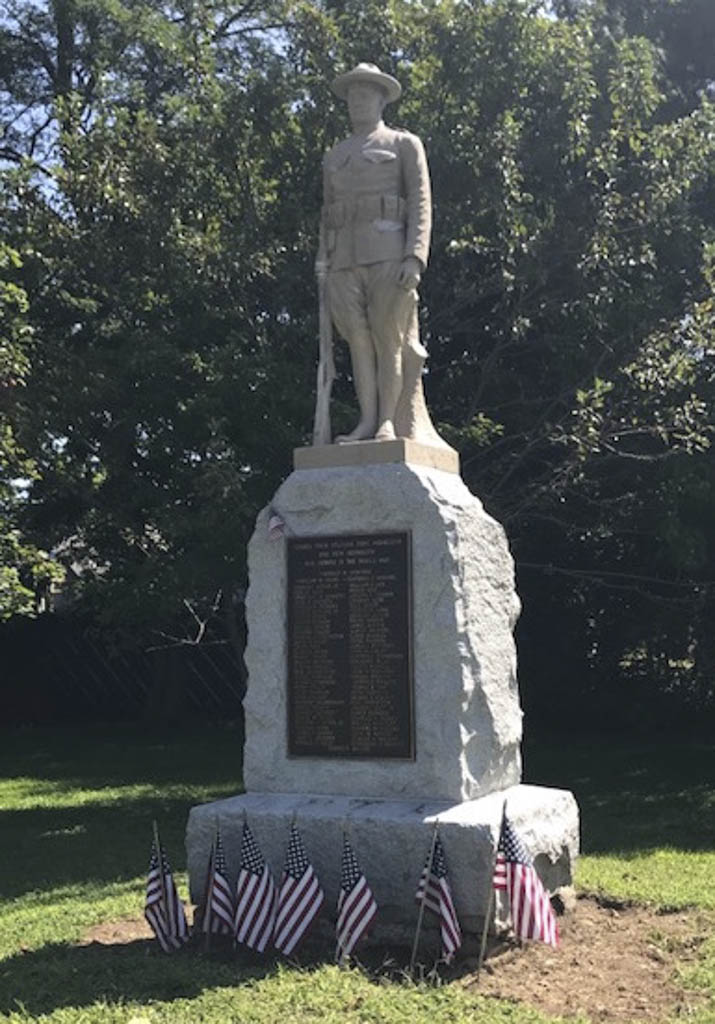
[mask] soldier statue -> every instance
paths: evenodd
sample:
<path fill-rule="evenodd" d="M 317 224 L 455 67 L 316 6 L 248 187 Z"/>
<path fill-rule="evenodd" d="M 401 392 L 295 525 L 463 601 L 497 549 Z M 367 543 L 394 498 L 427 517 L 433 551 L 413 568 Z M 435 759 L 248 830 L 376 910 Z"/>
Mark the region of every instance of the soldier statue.
<path fill-rule="evenodd" d="M 316 269 L 328 316 L 349 345 L 354 383 L 361 416 L 354 430 L 335 439 L 339 443 L 373 439 L 382 441 L 403 437 L 434 445 L 445 445 L 432 425 L 423 397 L 422 370 L 427 354 L 419 339 L 417 311 L 417 287 L 428 260 L 432 216 L 430 180 L 422 141 L 408 131 L 387 127 L 382 120 L 384 106 L 400 97 L 400 83 L 373 64 L 363 63 L 332 81 L 332 89 L 339 98 L 346 100 L 353 134 L 333 147 L 325 156 L 320 238 Z"/>

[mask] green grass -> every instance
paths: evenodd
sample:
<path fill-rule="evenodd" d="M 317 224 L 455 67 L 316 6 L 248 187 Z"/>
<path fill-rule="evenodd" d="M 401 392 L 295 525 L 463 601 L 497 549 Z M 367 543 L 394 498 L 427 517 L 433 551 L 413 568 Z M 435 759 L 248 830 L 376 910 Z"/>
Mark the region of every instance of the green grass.
<path fill-rule="evenodd" d="M 58 1024 L 169 1024 L 240 1024 L 329 1022 L 496 1024 L 554 1024 L 554 1020 L 522 1006 L 473 996 L 455 983 L 438 987 L 375 978 L 325 965 L 302 969 L 258 965 L 187 950 L 168 958 L 142 940 L 114 947 L 74 944 L 94 924 L 141 913 L 153 817 L 158 819 L 183 897 L 187 897 L 183 832 L 190 805 L 236 792 L 239 787 L 237 735 L 230 729 L 198 724 L 194 730 L 161 735 L 124 728 L 4 732 L 0 751 L 0 1019 L 19 1024 L 42 1020 Z M 685 745 L 565 744 L 546 741 L 526 745 L 526 781 L 573 788 L 581 806 L 584 854 L 579 867 L 579 886 L 621 899 L 699 908 L 706 924 L 715 921 L 714 747 Z M 715 1019 L 715 941 L 704 941 L 697 959 L 680 968 L 684 983 L 705 993 L 709 1002 L 692 1024 L 711 1024 Z"/>
<path fill-rule="evenodd" d="M 440 987 L 402 983 L 378 984 L 357 969 L 343 970 L 329 964 L 305 971 L 281 966 L 257 978 L 228 966 L 208 962 L 188 953 L 164 959 L 146 957 L 143 953 L 123 954 L 124 973 L 122 988 L 117 990 L 117 976 L 106 964 L 106 954 L 87 952 L 82 962 L 59 954 L 56 974 L 37 983 L 50 992 L 55 1006 L 65 970 L 100 972 L 93 986 L 98 995 L 89 1006 L 81 995 L 84 1006 L 60 1006 L 50 1014 L 34 1017 L 28 1012 L 41 1001 L 35 997 L 27 1009 L 11 1013 L 7 1018 L 15 1024 L 26 1024 L 31 1020 L 50 1021 L 54 1024 L 76 1024 L 99 1021 L 105 1024 L 160 1022 L 167 1024 L 194 1024 L 198 1021 L 249 1024 L 320 1021 L 329 1024 L 341 1024 L 345 1021 L 392 1024 L 433 1021 L 478 1024 L 546 1024 L 547 1019 L 535 1011 L 468 995 L 458 987 Z M 137 983 L 127 987 L 129 968 L 138 976 Z"/>
<path fill-rule="evenodd" d="M 715 909 L 715 746 L 680 742 L 635 743 L 587 740 L 567 747 L 556 738 L 525 746 L 526 779 L 530 782 L 571 788 L 575 793 L 581 810 L 583 855 L 578 863 L 577 880 L 580 889 L 627 901 L 650 903 L 672 909 L 690 906 Z"/>

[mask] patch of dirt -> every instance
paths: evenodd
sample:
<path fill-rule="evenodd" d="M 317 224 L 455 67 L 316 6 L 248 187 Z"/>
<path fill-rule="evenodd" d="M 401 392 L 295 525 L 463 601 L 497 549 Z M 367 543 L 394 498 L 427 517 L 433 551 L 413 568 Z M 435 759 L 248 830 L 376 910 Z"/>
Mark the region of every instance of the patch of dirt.
<path fill-rule="evenodd" d="M 101 924 L 93 927 L 81 938 L 80 945 L 88 945 L 95 943 L 106 945 L 121 945 L 128 944 L 134 941 L 153 938 L 153 933 L 143 917 L 132 917 Z"/>
<path fill-rule="evenodd" d="M 526 1004 L 549 1014 L 570 1017 L 584 1015 L 596 1022 L 659 1022 L 668 1017 L 688 1016 L 688 1011 L 704 1002 L 698 994 L 684 990 L 675 977 L 675 964 L 697 960 L 699 948 L 713 925 L 696 912 L 665 914 L 643 907 L 605 907 L 593 898 L 579 898 L 574 909 L 559 919 L 560 945 L 556 950 L 539 943 L 528 943 L 522 948 L 496 950 L 488 957 L 478 982 L 474 974 L 463 975 L 460 982 L 470 991 Z"/>
<path fill-rule="evenodd" d="M 556 950 L 536 942 L 519 947 L 500 944 L 490 951 L 477 981 L 475 959 L 460 960 L 444 974 L 473 993 L 528 1005 L 547 1014 L 568 1018 L 583 1015 L 600 1024 L 621 1024 L 636 1021 L 645 1024 L 659 1024 L 667 1018 L 686 1016 L 705 1000 L 677 983 L 675 964 L 694 963 L 715 922 L 710 915 L 692 911 L 665 913 L 638 906 L 604 905 L 589 896 L 577 899 L 574 909 L 559 918 L 560 945 Z M 122 919 L 93 927 L 81 942 L 119 945 L 153 937 L 143 917 Z M 373 956 L 379 963 L 379 951 L 373 951 Z"/>

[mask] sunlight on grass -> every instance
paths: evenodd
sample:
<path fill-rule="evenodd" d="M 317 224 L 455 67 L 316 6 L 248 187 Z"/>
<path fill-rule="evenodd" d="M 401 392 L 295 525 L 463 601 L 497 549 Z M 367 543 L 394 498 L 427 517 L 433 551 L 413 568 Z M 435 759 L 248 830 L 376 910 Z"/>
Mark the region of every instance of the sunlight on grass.
<path fill-rule="evenodd" d="M 692 989 L 698 989 L 706 993 L 715 994 L 715 936 L 711 934 L 705 940 L 699 950 L 699 959 L 696 964 L 681 967 L 678 972 L 683 984 Z M 712 1019 L 715 1020 L 715 995 L 713 995 L 713 1001 Z"/>
<path fill-rule="evenodd" d="M 85 788 L 84 779 L 74 779 L 52 780 L 27 777 L 19 777 L 0 782 L 0 806 L 6 809 L 27 810 L 46 808 L 54 809 L 92 806 L 109 806 L 157 799 L 157 784 L 146 783 L 94 788 Z M 161 800 L 165 802 L 175 800 L 189 800 L 199 802 L 215 798 L 217 786 L 173 783 L 161 785 Z M 225 783 L 224 787 L 227 793 L 233 793 L 237 790 L 235 784 Z"/>
<path fill-rule="evenodd" d="M 0 751 L 0 820 L 5 848 L 13 851 L 0 878 L 0 1020 L 9 1024 L 232 1024 L 405 1024 L 557 1024 L 557 1019 L 504 1000 L 482 998 L 453 983 L 435 987 L 386 980 L 329 965 L 303 971 L 287 966 L 250 966 L 238 959 L 206 956 L 194 948 L 166 958 L 153 944 L 138 939 L 116 947 L 78 943 L 94 925 L 142 915 L 153 818 L 157 816 L 182 899 L 187 900 L 183 832 L 190 805 L 240 791 L 229 770 L 236 760 L 236 735 L 204 726 L 199 735 L 155 737 L 107 728 L 85 745 L 76 731 L 50 730 L 27 737 L 13 733 Z M 694 761 L 674 751 L 667 765 L 661 752 L 639 751 L 630 791 L 624 792 L 622 766 L 634 755 L 627 743 L 598 760 L 561 748 L 551 784 L 573 787 L 581 806 L 584 849 L 592 851 L 578 862 L 577 886 L 618 899 L 675 907 L 702 907 L 702 942 L 692 948 L 671 950 L 683 984 L 711 998 L 690 1024 L 712 1024 L 715 1019 L 715 940 L 709 937 L 715 900 L 715 858 L 703 809 L 711 807 L 715 789 L 708 784 L 702 751 Z M 534 767 L 547 776 L 552 767 Z"/>
<path fill-rule="evenodd" d="M 93 925 L 127 916 L 142 915 L 146 880 L 144 876 L 139 876 L 131 881 L 111 884 L 89 881 L 52 890 L 33 890 L 14 900 L 0 904 L 0 958 L 12 955 L 19 946 L 24 950 L 37 949 L 48 943 L 72 942 L 77 940 Z M 185 876 L 178 874 L 176 878 L 182 898 L 189 900 Z"/>
<path fill-rule="evenodd" d="M 694 906 L 715 909 L 715 852 L 693 852 L 664 848 L 635 853 L 583 856 L 578 862 L 576 881 L 580 889 L 626 901 L 645 903 L 675 908 Z"/>

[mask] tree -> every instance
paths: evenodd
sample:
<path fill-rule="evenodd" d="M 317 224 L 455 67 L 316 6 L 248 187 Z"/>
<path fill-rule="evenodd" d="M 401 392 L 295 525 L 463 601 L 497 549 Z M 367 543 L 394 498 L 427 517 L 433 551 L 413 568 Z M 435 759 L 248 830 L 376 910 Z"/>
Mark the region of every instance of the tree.
<path fill-rule="evenodd" d="M 607 32 L 618 39 L 630 36 L 642 36 L 654 43 L 662 57 L 669 109 L 680 113 L 688 111 L 698 103 L 701 94 L 711 92 L 715 81 L 715 7 L 707 0 L 556 0 L 553 6 L 563 17 L 573 20 L 584 16 L 592 20 L 598 30 Z"/>
<path fill-rule="evenodd" d="M 13 0 L 0 35 L 4 63 L 5 191 L 0 236 L 22 256 L 19 274 L 35 343 L 15 435 L 32 457 L 33 477 L 12 519 L 40 547 L 62 542 L 106 570 L 85 581 L 84 600 L 146 645 L 162 633 L 196 640 L 219 614 L 241 648 L 240 591 L 245 584 L 245 546 L 255 514 L 290 468 L 290 450 L 309 438 L 317 329 L 312 270 L 319 207 L 321 154 L 344 129 L 328 88 L 336 68 L 371 58 L 403 81 L 404 97 L 390 118 L 422 135 L 430 157 L 436 210 L 431 266 L 424 282 L 423 334 L 431 352 L 426 387 L 433 412 L 461 453 L 465 480 L 509 530 L 525 609 L 521 627 L 522 676 L 528 705 L 613 711 L 628 693 L 636 718 L 670 688 L 702 707 L 712 700 L 713 504 L 711 431 L 713 407 L 713 280 L 715 125 L 705 54 L 692 79 L 668 41 L 663 4 L 560 4 L 558 20 L 519 0 L 464 3 L 248 3 L 58 0 L 45 11 L 24 0 Z M 340 350 L 336 417 L 338 430 L 348 424 L 349 366 Z M 689 32 L 706 15 L 684 0 L 673 6 Z"/>
<path fill-rule="evenodd" d="M 265 338 L 282 312 L 268 300 L 281 247 L 264 219 L 273 216 L 276 183 L 261 167 L 277 144 L 264 120 L 271 97 L 266 86 L 272 53 L 245 41 L 255 29 L 252 4 L 227 10 L 208 3 L 169 11 L 164 6 L 140 5 L 139 12 L 97 4 L 54 10 L 42 19 L 42 54 L 33 76 L 40 78 L 61 46 L 63 15 L 71 16 L 71 67 L 47 71 L 60 165 L 43 164 L 41 178 L 27 162 L 14 177 L 17 204 L 7 210 L 7 230 L 24 252 L 25 276 L 37 340 L 35 371 L 28 386 L 36 415 L 25 424 L 39 469 L 25 517 L 30 531 L 112 570 L 87 581 L 85 599 L 96 602 L 101 616 L 130 630 L 164 626 L 184 607 L 191 630 L 215 608 L 224 607 L 232 620 L 233 594 L 244 575 L 245 539 L 257 507 L 271 492 L 266 460 L 273 439 L 279 471 L 289 459 L 290 399 L 281 403 L 283 418 L 272 415 L 281 376 L 289 376 Z M 34 23 L 34 12 L 19 4 L 15 9 L 27 36 Z M 246 46 L 257 59 L 247 66 Z"/>
<path fill-rule="evenodd" d="M 23 500 L 22 491 L 37 473 L 33 461 L 18 442 L 14 427 L 22 408 L 21 394 L 30 370 L 29 349 L 31 334 L 25 319 L 28 306 L 26 293 L 13 279 L 21 265 L 17 252 L 0 243 L 0 622 L 18 614 L 33 614 L 43 591 L 63 578 L 62 567 L 43 550 L 28 542 L 17 525 L 16 513 Z"/>
<path fill-rule="evenodd" d="M 713 317 L 711 259 L 707 244 L 713 229 L 713 107 L 705 96 L 683 115 L 672 116 L 662 56 L 644 39 L 603 35 L 596 16 L 555 23 L 527 15 L 521 4 L 497 3 L 456 8 L 426 36 L 409 70 L 420 87 L 409 92 L 438 98 L 413 112 L 429 139 L 443 238 L 438 238 L 427 298 L 432 402 L 454 426 L 467 480 L 506 527 L 514 545 L 524 606 L 520 642 L 526 699 L 553 717 L 565 695 L 577 693 L 574 712 L 586 705 L 615 721 L 636 658 L 646 685 L 630 700 L 636 720 L 668 685 L 671 664 L 680 665 L 681 688 L 699 702 L 712 701 L 709 642 L 693 640 L 693 627 L 712 600 L 712 528 L 707 517 L 694 523 L 682 490 L 683 475 L 711 479 Z M 705 555 L 700 562 L 683 560 L 686 533 Z M 666 542 L 678 532 L 681 544 Z"/>

